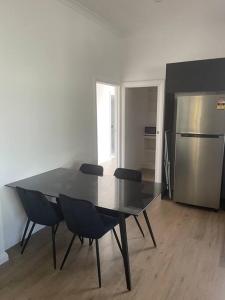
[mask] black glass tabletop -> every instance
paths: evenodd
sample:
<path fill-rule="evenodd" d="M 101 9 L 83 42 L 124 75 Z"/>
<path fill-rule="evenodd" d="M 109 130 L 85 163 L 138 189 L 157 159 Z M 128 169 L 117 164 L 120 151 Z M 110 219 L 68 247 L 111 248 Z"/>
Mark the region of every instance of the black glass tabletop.
<path fill-rule="evenodd" d="M 161 184 L 152 182 L 140 182 L 118 179 L 113 176 L 106 176 L 100 177 L 92 175 L 88 175 L 72 169 L 60 168 L 21 180 L 5 185 L 13 188 L 17 186 L 27 189 L 39 191 L 48 196 L 57 197 L 61 194 L 64 194 L 73 198 L 81 199 L 91 201 L 95 206 L 110 209 L 119 212 L 138 215 L 150 204 L 152 200 L 158 197 L 161 193 Z"/>

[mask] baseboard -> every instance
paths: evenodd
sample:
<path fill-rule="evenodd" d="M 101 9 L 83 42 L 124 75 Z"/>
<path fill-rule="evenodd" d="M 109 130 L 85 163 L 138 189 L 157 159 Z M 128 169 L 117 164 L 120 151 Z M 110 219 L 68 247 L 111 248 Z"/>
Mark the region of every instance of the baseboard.
<path fill-rule="evenodd" d="M 9 259 L 8 254 L 6 252 L 2 252 L 1 254 L 0 252 L 0 265 L 1 265 L 8 261 Z"/>

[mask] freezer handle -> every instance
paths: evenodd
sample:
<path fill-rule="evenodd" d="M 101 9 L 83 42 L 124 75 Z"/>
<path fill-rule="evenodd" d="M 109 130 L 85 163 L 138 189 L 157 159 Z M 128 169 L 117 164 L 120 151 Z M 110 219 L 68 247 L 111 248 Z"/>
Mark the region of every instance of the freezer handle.
<path fill-rule="evenodd" d="M 190 137 L 205 138 L 219 138 L 224 135 L 216 134 L 218 135 L 206 134 L 201 134 L 185 133 L 181 133 L 181 135 L 180 133 L 181 137 Z"/>

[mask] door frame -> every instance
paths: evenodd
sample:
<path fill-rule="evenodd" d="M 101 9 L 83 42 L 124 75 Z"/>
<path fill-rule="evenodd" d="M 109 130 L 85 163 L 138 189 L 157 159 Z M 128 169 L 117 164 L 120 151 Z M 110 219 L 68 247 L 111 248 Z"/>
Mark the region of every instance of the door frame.
<path fill-rule="evenodd" d="M 120 132 L 119 155 L 119 163 L 123 168 L 125 165 L 125 121 L 126 116 L 125 111 L 125 92 L 126 88 L 149 87 L 157 87 L 157 113 L 156 136 L 156 144 L 155 167 L 155 182 L 162 183 L 162 174 L 163 152 L 163 143 L 164 121 L 164 105 L 165 97 L 164 93 L 165 89 L 165 80 L 151 80 L 147 81 L 123 82 L 122 87 L 120 113 Z"/>
<path fill-rule="evenodd" d="M 116 138 L 116 144 L 115 148 L 116 154 L 115 152 L 116 162 L 116 167 L 120 166 L 119 165 L 120 159 L 120 135 L 121 130 L 120 127 L 120 110 L 121 88 L 120 84 L 113 82 L 109 82 L 96 79 L 94 80 L 94 84 L 95 98 L 94 96 L 95 102 L 96 122 L 96 130 L 97 150 L 96 148 L 97 154 L 97 164 L 98 162 L 98 131 L 97 127 L 98 125 L 97 121 L 98 123 L 97 117 L 98 119 L 97 112 L 97 84 L 101 84 L 111 86 L 116 87 L 116 100 L 117 98 L 116 105 L 116 133 L 117 131 Z"/>

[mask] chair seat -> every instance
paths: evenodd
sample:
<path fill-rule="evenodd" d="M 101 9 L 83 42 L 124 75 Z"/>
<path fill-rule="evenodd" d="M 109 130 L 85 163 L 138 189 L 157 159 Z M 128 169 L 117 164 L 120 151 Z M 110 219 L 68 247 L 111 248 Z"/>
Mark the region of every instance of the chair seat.
<path fill-rule="evenodd" d="M 100 214 L 100 216 L 104 224 L 105 230 L 105 232 L 104 233 L 110 230 L 115 227 L 115 226 L 119 224 L 119 223 L 118 219 L 112 216 L 109 216 L 104 214 Z"/>
<path fill-rule="evenodd" d="M 86 238 L 97 239 L 101 238 L 101 237 L 109 231 L 113 229 L 115 226 L 119 224 L 119 219 L 115 217 L 112 216 L 99 213 L 99 215 L 101 219 L 103 224 L 103 228 L 100 229 L 102 230 L 97 230 L 94 227 L 92 231 L 89 227 L 87 231 L 86 232 L 85 228 L 82 234 L 82 237 Z"/>
<path fill-rule="evenodd" d="M 55 211 L 58 218 L 58 222 L 56 223 L 58 223 L 63 220 L 64 220 L 64 215 L 63 217 L 62 211 L 59 204 L 58 203 L 50 202 L 50 204 Z"/>

